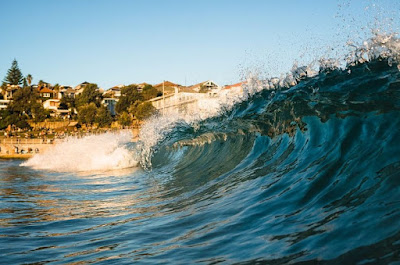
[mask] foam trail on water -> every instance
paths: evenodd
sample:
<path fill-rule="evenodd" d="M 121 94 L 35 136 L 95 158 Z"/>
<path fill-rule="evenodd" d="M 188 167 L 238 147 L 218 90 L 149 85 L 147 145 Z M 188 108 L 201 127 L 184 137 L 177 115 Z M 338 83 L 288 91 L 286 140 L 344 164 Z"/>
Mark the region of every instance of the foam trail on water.
<path fill-rule="evenodd" d="M 73 137 L 69 137 L 56 144 L 47 150 L 42 154 L 38 154 L 21 165 L 28 166 L 37 169 L 43 169 L 47 170 L 68 172 L 75 171 L 95 171 L 121 169 L 137 166 L 137 161 L 135 160 L 133 151 L 128 148 L 128 143 L 132 141 L 132 136 L 131 132 L 122 132 L 88 136 L 81 138 Z"/>

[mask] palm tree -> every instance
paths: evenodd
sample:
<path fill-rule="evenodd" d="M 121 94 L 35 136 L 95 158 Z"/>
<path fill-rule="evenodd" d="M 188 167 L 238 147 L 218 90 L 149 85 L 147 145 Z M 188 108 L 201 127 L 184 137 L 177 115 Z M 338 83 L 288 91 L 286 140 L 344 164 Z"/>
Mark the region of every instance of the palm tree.
<path fill-rule="evenodd" d="M 31 84 L 33 78 L 31 74 L 28 74 L 26 77 L 26 79 L 28 83 L 28 85 L 32 85 Z"/>

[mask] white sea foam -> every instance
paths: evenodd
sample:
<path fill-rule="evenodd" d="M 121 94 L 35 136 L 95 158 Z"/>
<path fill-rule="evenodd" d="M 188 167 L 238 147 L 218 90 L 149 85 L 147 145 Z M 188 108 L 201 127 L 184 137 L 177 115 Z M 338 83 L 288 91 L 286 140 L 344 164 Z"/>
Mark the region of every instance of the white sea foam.
<path fill-rule="evenodd" d="M 33 157 L 21 165 L 31 167 L 35 169 L 40 169 L 69 172 L 74 171 L 100 171 L 127 168 L 137 166 L 137 162 L 134 158 L 134 152 L 128 148 L 128 144 L 132 139 L 132 133 L 124 131 L 117 133 L 108 133 L 88 136 L 81 138 L 73 137 L 69 137 L 59 142 L 45 151 L 43 154 L 38 154 Z"/>
<path fill-rule="evenodd" d="M 139 137 L 140 140 L 138 146 L 141 155 L 140 162 L 144 168 L 151 168 L 151 159 L 154 152 L 156 150 L 157 144 L 166 139 L 176 127 L 180 126 L 183 127 L 192 127 L 195 131 L 200 122 L 206 119 L 218 116 L 232 109 L 237 103 L 248 99 L 249 95 L 253 94 L 265 88 L 259 80 L 253 76 L 249 76 L 247 83 L 242 89 L 234 90 L 220 90 L 218 94 L 208 97 L 201 98 L 196 101 L 196 107 L 183 111 L 178 110 L 178 108 L 174 110 L 169 110 L 167 114 L 163 115 L 156 115 L 147 120 L 142 126 Z"/>

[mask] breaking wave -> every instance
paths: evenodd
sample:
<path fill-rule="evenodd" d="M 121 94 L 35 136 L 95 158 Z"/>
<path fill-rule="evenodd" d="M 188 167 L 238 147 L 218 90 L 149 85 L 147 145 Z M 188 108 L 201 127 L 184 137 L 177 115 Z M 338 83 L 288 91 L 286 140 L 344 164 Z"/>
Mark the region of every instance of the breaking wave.
<path fill-rule="evenodd" d="M 121 132 L 119 133 L 108 133 L 97 135 L 86 136 L 82 138 L 73 137 L 69 137 L 63 140 L 51 147 L 42 154 L 38 154 L 21 165 L 31 167 L 35 169 L 42 169 L 54 171 L 62 171 L 66 172 L 75 171 L 97 171 L 121 169 L 137 166 L 138 162 L 134 155 L 131 145 L 132 135 L 130 132 Z"/>
<path fill-rule="evenodd" d="M 89 224 L 84 223 L 75 230 L 83 234 L 78 243 L 67 246 L 60 242 L 61 248 L 42 251 L 59 260 L 72 262 L 77 260 L 63 255 L 66 251 L 74 252 L 81 259 L 94 263 L 97 258 L 112 259 L 121 265 L 136 262 L 189 264 L 193 263 L 294 264 L 387 264 L 400 261 L 399 247 L 400 233 L 398 222 L 400 218 L 400 99 L 399 40 L 393 35 L 376 35 L 361 45 L 356 46 L 343 60 L 321 59 L 317 65 L 295 67 L 287 74 L 279 78 L 260 79 L 252 77 L 247 80 L 241 94 L 213 99 L 195 113 L 153 117 L 142 128 L 139 142 L 135 145 L 130 144 L 130 134 L 108 134 L 77 139 L 70 138 L 42 155 L 35 156 L 23 165 L 35 168 L 66 171 L 77 170 L 103 170 L 135 166 L 138 160 L 146 170 L 133 174 L 135 181 L 112 186 L 112 197 L 97 209 L 105 225 L 96 220 Z M 86 233 L 98 238 L 96 242 L 87 242 Z M 89 251 L 75 250 L 80 245 L 87 247 Z M 54 245 L 57 238 L 53 236 L 48 244 Z M 32 261 L 40 261 L 39 256 Z"/>

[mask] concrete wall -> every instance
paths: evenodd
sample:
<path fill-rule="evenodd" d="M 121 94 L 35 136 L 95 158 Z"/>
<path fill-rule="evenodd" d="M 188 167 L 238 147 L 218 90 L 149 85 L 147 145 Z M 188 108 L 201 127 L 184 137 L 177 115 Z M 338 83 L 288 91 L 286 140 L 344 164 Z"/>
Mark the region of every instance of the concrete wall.
<path fill-rule="evenodd" d="M 41 139 L 28 139 L 8 138 L 1 138 L 0 141 L 0 154 L 3 155 L 7 155 L 20 154 L 21 152 L 34 154 L 43 152 L 48 148 L 53 145 L 53 141 L 49 139 L 45 140 Z"/>
<path fill-rule="evenodd" d="M 191 93 L 181 92 L 179 93 L 175 93 L 174 95 L 163 98 L 164 97 L 160 97 L 150 100 L 150 101 L 155 108 L 161 111 L 165 113 L 163 114 L 175 113 L 176 111 L 184 113 L 188 113 L 190 111 L 196 111 L 198 108 L 197 101 L 201 99 L 207 98 L 210 96 L 206 93 Z M 165 106 L 164 104 L 165 101 Z"/>
<path fill-rule="evenodd" d="M 37 122 L 39 123 L 30 122 L 30 125 L 35 129 L 45 128 L 50 129 L 54 129 L 66 127 L 70 125 L 74 125 L 78 122 L 72 121 L 66 121 L 50 122 L 44 121 L 46 122 Z"/>

